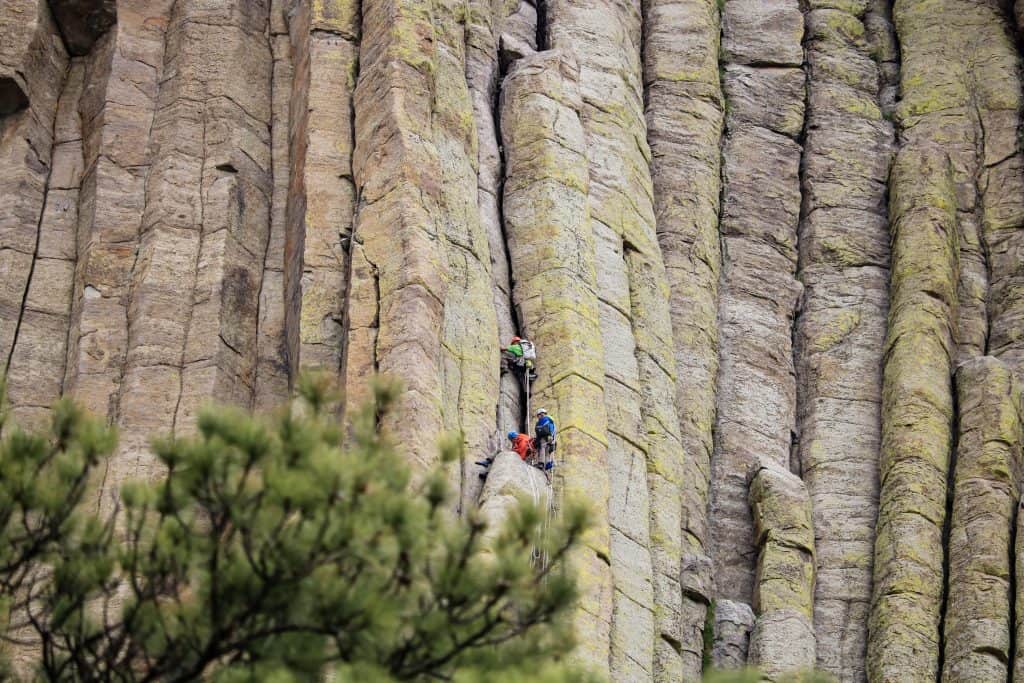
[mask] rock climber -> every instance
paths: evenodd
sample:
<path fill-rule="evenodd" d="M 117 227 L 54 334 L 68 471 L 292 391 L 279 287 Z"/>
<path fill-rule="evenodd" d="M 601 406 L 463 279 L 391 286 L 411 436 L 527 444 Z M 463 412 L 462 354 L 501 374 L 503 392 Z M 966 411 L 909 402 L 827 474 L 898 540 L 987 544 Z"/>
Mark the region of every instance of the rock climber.
<path fill-rule="evenodd" d="M 520 456 L 522 460 L 526 461 L 534 455 L 534 451 L 532 442 L 530 438 L 527 434 L 521 434 L 511 430 L 507 435 L 511 443 L 512 449 Z"/>
<path fill-rule="evenodd" d="M 536 412 L 537 421 L 535 427 L 535 434 L 538 441 L 547 440 L 553 442 L 556 436 L 556 426 L 553 420 L 544 408 L 540 408 Z"/>
<path fill-rule="evenodd" d="M 554 421 L 547 413 L 546 409 L 541 408 L 536 411 L 537 421 L 535 427 L 535 438 L 533 444 L 535 449 L 542 457 L 542 462 L 538 463 L 538 467 L 545 469 L 550 469 L 554 466 L 549 456 L 556 449 L 556 426 Z"/>
<path fill-rule="evenodd" d="M 524 377 L 528 374 L 531 381 L 537 377 L 534 365 L 536 354 L 534 345 L 528 340 L 517 336 L 513 336 L 508 346 L 502 350 L 502 367 L 503 371 L 511 369 Z"/>

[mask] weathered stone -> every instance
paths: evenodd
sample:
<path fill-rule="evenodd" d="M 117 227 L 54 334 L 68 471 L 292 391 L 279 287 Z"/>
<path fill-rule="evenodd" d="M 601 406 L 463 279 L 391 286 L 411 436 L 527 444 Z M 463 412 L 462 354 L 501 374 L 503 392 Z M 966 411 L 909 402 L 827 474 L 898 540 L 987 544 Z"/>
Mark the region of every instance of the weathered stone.
<path fill-rule="evenodd" d="M 713 642 L 711 661 L 716 668 L 727 669 L 743 668 L 747 663 L 750 635 L 755 623 L 755 616 L 749 604 L 717 599 L 714 604 Z"/>
<path fill-rule="evenodd" d="M 748 470 L 761 458 L 788 467 L 796 419 L 796 394 L 791 331 L 802 286 L 796 279 L 798 226 L 800 215 L 800 145 L 791 137 L 800 127 L 794 122 L 803 120 L 802 87 L 779 91 L 788 94 L 765 101 L 763 108 L 727 110 L 723 158 L 723 180 L 721 232 L 723 261 L 719 311 L 720 339 L 716 441 L 712 464 L 710 507 L 710 553 L 715 563 L 716 597 L 749 603 L 753 600 L 755 551 L 753 523 L 747 501 Z M 727 0 L 723 12 L 723 49 L 726 69 L 738 64 L 756 67 L 743 78 L 754 80 L 766 77 L 799 83 L 804 79 L 799 68 L 786 75 L 773 65 L 801 64 L 803 24 L 798 2 L 793 0 L 753 3 L 746 0 Z"/>
<path fill-rule="evenodd" d="M 7 374 L 7 396 L 15 421 L 24 427 L 44 427 L 50 406 L 62 395 L 73 287 L 77 209 L 83 162 L 80 120 L 77 114 L 77 104 L 83 88 L 85 67 L 81 61 L 72 62 L 59 104 L 55 124 L 53 166 L 39 227 L 39 237 L 17 337 L 14 342 Z"/>
<path fill-rule="evenodd" d="M 495 398 L 499 392 L 499 329 L 495 307 L 489 238 L 478 207 L 479 163 L 477 128 L 472 97 L 466 78 L 467 60 L 463 3 L 459 0 L 445 0 L 434 4 L 434 21 L 437 43 L 436 80 L 433 109 L 433 139 L 439 155 L 441 174 L 440 207 L 444 240 L 443 271 L 448 283 L 442 323 L 443 426 L 447 432 L 462 434 L 466 450 L 465 457 L 450 470 L 451 479 L 462 494 L 462 509 L 470 509 L 478 494 L 476 461 L 481 453 L 493 453 L 495 425 Z"/>
<path fill-rule="evenodd" d="M 966 362 L 957 369 L 956 378 L 959 424 L 948 547 L 948 594 L 944 625 L 944 654 L 942 681 L 1005 680 L 1009 676 L 1008 663 L 1012 647 L 1011 588 L 1014 574 L 1013 543 L 1016 507 L 1020 496 L 1021 456 L 1022 439 L 1020 415 L 1021 397 L 1020 387 L 1010 367 L 995 358 L 986 356 Z"/>
<path fill-rule="evenodd" d="M 1011 663 L 1013 680 L 1021 680 L 1024 675 L 1024 583 L 1017 581 L 1015 585 L 1015 595 L 1011 596 L 1014 606 L 1014 615 L 1015 619 L 1013 623 L 1015 639 L 1014 646 L 1014 657 Z M 1014 560 L 1014 577 L 1024 577 L 1024 515 L 1021 510 L 1024 506 L 1024 497 L 1018 501 L 1015 513 L 1015 534 L 1014 545 L 1012 549 Z"/>
<path fill-rule="evenodd" d="M 336 376 L 342 364 L 343 319 L 349 275 L 347 246 L 351 241 L 355 209 L 355 189 L 352 176 L 353 126 L 353 96 L 358 48 L 359 6 L 349 0 L 293 3 L 288 22 L 294 73 L 289 121 L 290 156 L 296 172 L 291 174 L 288 195 L 288 221 L 284 244 L 285 327 L 297 331 L 297 345 L 289 348 L 288 358 L 293 373 L 301 369 L 320 370 Z"/>
<path fill-rule="evenodd" d="M 347 404 L 360 406 L 368 397 L 370 375 L 376 371 L 404 382 L 405 391 L 397 406 L 396 415 L 384 427 L 404 445 L 414 469 L 421 471 L 438 461 L 436 447 L 421 435 L 442 433 L 442 324 L 448 284 L 441 268 L 444 261 L 440 207 L 442 167 L 431 124 L 435 63 L 434 42 L 437 38 L 429 3 L 413 0 L 390 0 L 363 4 L 358 78 L 354 94 L 355 140 L 353 167 L 356 191 L 361 200 L 352 242 L 352 268 L 346 326 L 346 354 L 342 368 Z"/>
<path fill-rule="evenodd" d="M 270 225 L 267 246 L 263 261 L 263 277 L 260 295 L 257 346 L 257 361 L 253 408 L 264 413 L 287 401 L 292 374 L 288 341 L 287 314 L 285 304 L 285 248 L 291 172 L 291 161 L 289 139 L 290 106 L 294 71 L 290 40 L 286 33 L 283 8 L 286 0 L 273 0 L 271 11 L 271 41 L 273 61 L 271 143 L 273 183 L 271 201 Z"/>
<path fill-rule="evenodd" d="M 24 317 L 24 307 L 39 243 L 48 184 L 53 166 L 54 127 L 61 90 L 68 64 L 68 59 L 47 5 L 43 0 L 10 0 L 0 5 L 0 77 L 3 92 L 0 101 L 0 172 L 0 268 L 0 358 L 7 368 L 10 363 L 17 336 Z"/>
<path fill-rule="evenodd" d="M 51 9 L 67 48 L 70 54 L 78 56 L 87 54 L 99 38 L 117 22 L 117 0 L 48 0 Z"/>
<path fill-rule="evenodd" d="M 121 434 L 118 452 L 108 463 L 107 483 L 115 486 L 126 479 L 159 477 L 160 469 L 147 444 L 152 434 L 190 432 L 199 409 L 211 400 L 250 407 L 253 401 L 259 297 L 270 219 L 270 92 L 272 58 L 265 34 L 269 18 L 269 3 L 230 2 L 213 5 L 202 0 L 189 0 L 175 3 L 168 26 L 162 73 L 152 127 L 152 164 L 145 186 L 146 209 L 130 271 L 125 356 L 115 415 Z"/>
<path fill-rule="evenodd" d="M 941 145 L 949 155 L 956 189 L 959 233 L 960 267 L 957 331 L 958 362 L 986 353 L 992 337 L 994 349 L 1011 343 L 1013 324 L 989 331 L 989 300 L 998 305 L 1011 299 L 1005 293 L 1018 267 L 1015 257 L 987 262 L 988 242 L 998 243 L 1014 232 L 1012 225 L 1020 225 L 1021 201 L 1007 182 L 1020 184 L 1020 165 L 1014 131 L 1019 127 L 1021 84 L 1018 72 L 1019 56 L 1004 13 L 998 3 L 964 3 L 953 0 L 936 0 L 925 3 L 901 1 L 894 4 L 894 17 L 900 43 L 902 96 L 897 112 L 906 142 Z M 988 292 L 990 275 L 996 291 Z M 958 39 L 969 33 L 971 40 Z"/>
<path fill-rule="evenodd" d="M 750 482 L 749 499 L 755 524 L 758 553 L 754 608 L 758 616 L 750 640 L 749 663 L 760 668 L 769 679 L 814 668 L 816 647 L 813 625 L 815 570 L 814 532 L 811 499 L 803 482 L 784 468 L 772 463 L 765 463 L 758 468 Z"/>
<path fill-rule="evenodd" d="M 717 5 L 711 0 L 648 0 L 644 4 L 644 81 L 657 233 L 670 289 L 670 312 L 677 372 L 675 391 L 683 456 L 682 464 L 651 470 L 652 483 L 681 488 L 680 551 L 683 555 L 678 623 L 678 632 L 672 631 L 678 587 L 671 577 L 655 577 L 655 590 L 661 638 L 656 649 L 656 668 L 665 680 L 696 680 L 700 675 L 703 653 L 703 629 L 712 592 L 703 574 L 711 574 L 706 558 L 707 505 L 715 405 L 715 379 L 718 368 L 718 337 L 717 302 L 721 257 L 717 226 L 720 188 L 720 140 L 723 118 L 717 59 L 720 29 Z M 652 528 L 652 533 L 673 538 L 673 530 Z"/>
<path fill-rule="evenodd" d="M 609 529 L 609 468 L 603 343 L 600 328 L 594 236 L 588 208 L 589 177 L 584 129 L 580 119 L 579 71 L 574 59 L 566 53 L 553 49 L 519 60 L 503 83 L 501 105 L 502 140 L 506 153 L 504 216 L 511 264 L 515 276 L 514 299 L 524 330 L 538 347 L 561 350 L 545 357 L 543 371 L 535 386 L 535 405 L 546 407 L 559 423 L 558 467 L 555 471 L 555 496 L 587 500 L 592 506 L 594 523 L 585 540 L 585 547 L 570 561 L 577 570 L 583 596 L 574 621 L 579 645 L 577 656 L 582 663 L 598 671 L 608 673 L 613 599 Z M 568 262 L 562 258 L 567 252 L 577 255 Z"/>
<path fill-rule="evenodd" d="M 866 681 L 867 609 L 871 595 L 872 551 L 878 500 L 878 457 L 881 435 L 880 419 L 882 354 L 888 309 L 889 247 L 886 200 L 888 175 L 893 143 L 893 127 L 882 115 L 879 66 L 872 58 L 872 46 L 862 1 L 838 9 L 832 0 L 819 0 L 805 16 L 808 75 L 808 110 L 803 162 L 803 204 L 799 240 L 800 264 L 799 277 L 805 288 L 795 333 L 798 385 L 798 454 L 801 472 L 813 502 L 817 570 L 813 616 L 817 646 L 817 667 L 842 681 Z"/>
<path fill-rule="evenodd" d="M 680 614 L 671 608 L 675 600 L 654 595 L 650 585 L 672 592 L 680 570 L 681 499 L 679 492 L 683 474 L 683 455 L 675 397 L 675 359 L 670 347 L 672 338 L 668 280 L 656 232 L 649 150 L 646 143 L 640 46 L 642 27 L 640 7 L 599 0 L 588 3 L 553 1 L 545 4 L 545 24 L 552 47 L 574 51 L 580 61 L 580 87 L 590 175 L 589 204 L 595 238 L 600 320 L 605 352 L 605 397 L 608 414 L 610 478 L 613 504 L 608 509 L 613 541 L 611 560 L 617 594 L 626 595 L 631 602 L 616 601 L 612 624 L 611 671 L 613 678 L 629 679 L 641 670 L 656 680 L 675 680 L 681 673 L 681 661 L 662 648 L 655 659 L 652 645 L 659 637 L 680 643 Z M 631 591 L 625 587 L 623 573 L 645 588 Z M 631 501 L 628 508 L 613 505 L 620 494 Z M 637 640 L 651 642 L 651 647 L 619 646 Z M 616 531 L 633 542 L 618 544 Z"/>
<path fill-rule="evenodd" d="M 947 155 L 941 150 L 921 145 L 904 147 L 896 157 L 891 178 L 890 214 L 892 223 L 891 307 L 883 379 L 879 509 L 874 552 L 874 580 L 867 663 L 869 681 L 932 680 L 938 675 L 939 627 L 943 587 L 943 527 L 946 516 L 946 490 L 952 438 L 953 402 L 951 379 L 955 352 L 953 333 L 956 320 L 957 245 L 955 187 Z"/>
<path fill-rule="evenodd" d="M 91 411 L 113 422 L 117 421 L 128 340 L 128 300 L 139 237 L 147 202 L 146 179 L 153 159 L 149 143 L 165 51 L 165 38 L 171 2 L 122 2 L 122 20 L 98 42 L 85 62 L 85 88 L 78 107 L 82 122 L 84 166 L 78 213 L 77 257 L 64 389 Z M 165 284 L 178 283 L 185 273 L 173 273 Z"/>
<path fill-rule="evenodd" d="M 791 680 L 792 675 L 811 671 L 815 657 L 815 641 L 813 628 L 808 617 L 797 610 L 784 609 L 757 616 L 757 621 L 751 633 L 748 660 L 751 665 L 758 667 L 766 680 Z"/>
<path fill-rule="evenodd" d="M 480 518 L 487 526 L 484 535 L 483 546 L 489 547 L 524 499 L 543 511 L 551 504 L 551 487 L 544 474 L 538 469 L 528 465 L 514 452 L 504 451 L 496 455 L 481 491 L 478 503 L 478 513 Z"/>

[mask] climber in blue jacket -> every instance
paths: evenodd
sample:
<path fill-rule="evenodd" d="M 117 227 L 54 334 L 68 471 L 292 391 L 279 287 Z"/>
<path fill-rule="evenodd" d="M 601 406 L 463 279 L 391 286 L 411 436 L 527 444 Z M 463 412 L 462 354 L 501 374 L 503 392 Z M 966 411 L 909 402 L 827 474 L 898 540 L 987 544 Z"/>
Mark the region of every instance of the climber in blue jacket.
<path fill-rule="evenodd" d="M 554 421 L 547 413 L 546 409 L 542 408 L 536 411 L 537 421 L 535 427 L 535 431 L 534 448 L 538 453 L 550 455 L 555 449 L 556 426 Z M 543 462 L 537 464 L 542 469 L 551 469 L 553 462 L 548 458 L 544 458 Z"/>

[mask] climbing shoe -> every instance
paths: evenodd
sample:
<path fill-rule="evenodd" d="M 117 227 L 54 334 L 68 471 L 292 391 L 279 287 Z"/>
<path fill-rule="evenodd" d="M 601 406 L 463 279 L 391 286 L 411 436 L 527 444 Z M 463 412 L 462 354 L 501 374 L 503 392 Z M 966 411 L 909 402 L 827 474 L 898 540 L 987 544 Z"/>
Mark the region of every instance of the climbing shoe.
<path fill-rule="evenodd" d="M 481 461 L 476 461 L 475 464 L 484 467 L 489 467 L 493 462 L 493 458 L 489 458 Z M 483 476 L 485 475 L 480 475 Z"/>

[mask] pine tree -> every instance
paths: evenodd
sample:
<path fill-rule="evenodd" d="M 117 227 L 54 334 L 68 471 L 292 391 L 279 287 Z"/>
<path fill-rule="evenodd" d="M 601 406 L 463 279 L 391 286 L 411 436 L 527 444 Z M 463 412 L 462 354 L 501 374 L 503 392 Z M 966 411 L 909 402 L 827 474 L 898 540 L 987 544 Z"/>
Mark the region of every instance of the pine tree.
<path fill-rule="evenodd" d="M 195 437 L 154 441 L 153 450 L 167 470 L 160 482 L 125 485 L 115 515 L 102 520 L 85 509 L 90 473 L 115 447 L 114 434 L 66 400 L 55 407 L 50 435 L 32 435 L 6 424 L 0 451 L 0 585 L 11 640 L 34 634 L 28 641 L 40 653 L 38 677 L 44 680 L 107 681 L 313 681 L 329 672 L 340 681 L 443 680 L 564 681 L 585 679 L 561 661 L 573 646 L 565 619 L 576 598 L 575 584 L 560 561 L 578 541 L 587 521 L 581 508 L 569 507 L 541 540 L 552 560 L 546 568 L 534 568 L 530 560 L 542 514 L 525 503 L 485 553 L 481 523 L 472 516 L 454 517 L 442 467 L 414 483 L 398 448 L 378 428 L 380 416 L 390 410 L 398 389 L 378 384 L 374 399 L 344 429 L 335 418 L 336 400 L 325 381 L 307 378 L 300 383 L 297 405 L 268 420 L 221 407 L 202 413 Z M 443 462 L 460 456 L 455 441 L 441 444 Z"/>

